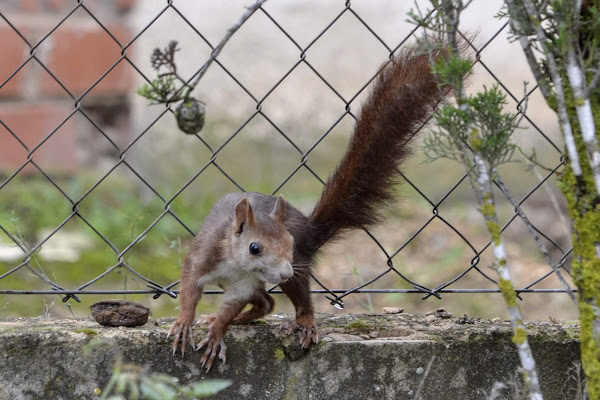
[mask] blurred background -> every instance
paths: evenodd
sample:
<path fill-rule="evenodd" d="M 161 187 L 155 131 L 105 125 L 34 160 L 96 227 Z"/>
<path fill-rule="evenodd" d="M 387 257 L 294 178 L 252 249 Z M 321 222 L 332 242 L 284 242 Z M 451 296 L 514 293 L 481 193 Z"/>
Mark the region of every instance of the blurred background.
<path fill-rule="evenodd" d="M 378 68 L 401 43 L 413 43 L 415 26 L 407 21 L 409 9 L 428 11 L 428 1 L 402 2 L 388 0 L 320 1 L 267 1 L 233 36 L 193 93 L 207 105 L 206 125 L 198 137 L 179 132 L 170 107 L 151 105 L 134 91 L 156 75 L 149 61 L 153 49 L 177 40 L 180 50 L 175 54 L 179 74 L 188 79 L 200 68 L 230 26 L 238 20 L 251 1 L 206 2 L 131 0 L 97 1 L 41 0 L 4 0 L 0 7 L 0 310 L 0 316 L 86 316 L 92 303 L 106 298 L 128 298 L 150 306 L 154 316 L 176 316 L 178 301 L 165 295 L 153 300 L 153 294 L 80 295 L 81 302 L 55 295 L 26 295 L 10 293 L 54 289 L 99 291 L 116 290 L 149 291 L 147 279 L 164 288 L 177 280 L 191 240 L 214 202 L 225 193 L 241 190 L 280 194 L 305 213 L 311 212 L 325 180 L 344 153 L 357 113 Z M 359 231 L 323 250 L 314 274 L 326 288 L 347 290 L 369 283 L 365 288 L 389 293 L 353 293 L 343 298 L 345 310 L 336 309 L 323 293 L 313 295 L 318 312 L 379 312 L 386 306 L 402 307 L 407 312 L 428 312 L 442 307 L 456 315 L 508 318 L 501 296 L 494 290 L 491 248 L 486 249 L 472 269 L 473 257 L 490 241 L 478 207 L 462 166 L 446 159 L 427 163 L 420 143 L 430 127 L 425 127 L 414 146 L 415 156 L 402 168 L 406 181 L 397 187 L 399 203 L 387 211 L 385 222 L 368 234 Z M 502 1 L 475 0 L 462 17 L 461 31 L 474 36 L 472 56 L 477 59 L 469 89 L 471 94 L 500 82 L 507 95 L 506 111 L 513 113 L 534 81 L 518 44 L 510 40 L 506 20 L 497 18 Z M 557 263 L 570 247 L 568 221 L 555 174 L 541 184 L 550 173 L 517 154 L 514 161 L 499 168 L 503 179 L 518 200 L 536 227 L 547 236 L 546 243 Z M 560 284 L 519 217 L 503 231 L 516 288 L 561 289 Z M 536 90 L 528 98 L 526 116 L 513 138 L 527 154 L 534 150 L 539 163 L 552 169 L 559 165 L 562 146 L 556 118 Z M 576 310 L 566 293 L 523 293 L 521 305 L 526 319 L 576 319 Z M 446 289 L 471 291 L 423 299 L 423 293 L 400 293 L 414 288 L 411 283 L 388 267 L 386 250 L 396 270 L 411 281 L 432 289 L 463 275 Z M 496 195 L 501 224 L 511 221 L 514 209 L 499 191 Z M 199 312 L 212 312 L 219 303 L 221 295 L 206 295 L 200 303 Z M 284 296 L 276 295 L 276 312 L 292 312 L 292 307 Z"/>

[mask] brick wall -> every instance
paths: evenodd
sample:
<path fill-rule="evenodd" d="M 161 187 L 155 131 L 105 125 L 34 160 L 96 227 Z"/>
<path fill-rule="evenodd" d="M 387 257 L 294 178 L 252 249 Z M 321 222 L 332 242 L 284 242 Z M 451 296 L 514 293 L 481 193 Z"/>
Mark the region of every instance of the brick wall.
<path fill-rule="evenodd" d="M 11 174 L 26 163 L 31 150 L 42 143 L 31 155 L 34 161 L 46 171 L 71 173 L 83 167 L 94 167 L 106 157 L 115 157 L 119 152 L 94 125 L 98 126 L 118 146 L 127 142 L 129 111 L 127 97 L 133 90 L 132 69 L 126 60 L 120 61 L 106 76 L 96 83 L 122 56 L 122 48 L 133 36 L 127 24 L 128 13 L 136 0 L 123 0 L 109 1 L 99 0 L 83 2 L 85 7 L 78 7 L 75 0 L 1 0 L 0 8 L 0 173 Z M 86 10 L 90 11 L 120 43 L 113 39 Z M 23 169 L 26 174 L 36 169 L 30 164 Z M 75 10 L 64 22 L 60 23 L 74 8 Z"/>

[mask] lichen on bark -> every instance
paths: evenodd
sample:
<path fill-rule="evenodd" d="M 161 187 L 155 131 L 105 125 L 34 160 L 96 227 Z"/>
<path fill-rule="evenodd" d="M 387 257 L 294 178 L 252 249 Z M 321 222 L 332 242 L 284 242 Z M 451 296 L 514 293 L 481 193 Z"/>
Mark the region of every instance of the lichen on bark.
<path fill-rule="evenodd" d="M 568 163 L 560 179 L 560 186 L 567 203 L 569 215 L 572 222 L 572 238 L 574 258 L 571 267 L 571 275 L 579 291 L 579 309 L 581 325 L 581 352 L 582 362 L 586 374 L 588 390 L 591 399 L 600 399 L 600 338 L 594 330 L 594 324 L 600 324 L 600 317 L 598 309 L 598 302 L 600 298 L 600 258 L 597 251 L 600 246 L 600 200 L 596 190 L 592 170 L 588 162 L 581 162 L 582 176 L 578 179 L 573 172 Z M 577 120 L 575 109 L 576 105 L 571 92 L 567 90 L 567 113 L 571 121 L 578 155 L 581 160 L 587 160 L 587 152 Z M 600 94 L 596 93 L 591 98 L 595 126 L 600 128 Z"/>
<path fill-rule="evenodd" d="M 517 307 L 516 296 L 515 290 L 513 285 L 511 281 L 506 279 L 500 278 L 498 284 L 498 286 L 505 300 L 507 307 Z"/>

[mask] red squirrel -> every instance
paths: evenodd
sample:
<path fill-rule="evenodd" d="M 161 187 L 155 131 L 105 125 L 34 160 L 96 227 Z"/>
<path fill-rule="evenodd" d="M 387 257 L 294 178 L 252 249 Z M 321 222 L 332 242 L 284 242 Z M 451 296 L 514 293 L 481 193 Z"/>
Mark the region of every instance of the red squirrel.
<path fill-rule="evenodd" d="M 398 165 L 410 155 L 408 143 L 431 115 L 435 107 L 449 92 L 439 87 L 430 68 L 430 61 L 443 56 L 443 50 L 423 55 L 415 46 L 402 50 L 382 65 L 373 87 L 358 116 L 354 132 L 345 155 L 325 186 L 318 202 L 310 215 L 306 216 L 285 201 L 283 196 L 276 197 L 257 193 L 229 193 L 215 203 L 182 266 L 180 285 L 180 309 L 178 318 L 168 334 L 174 335 L 173 354 L 180 345 L 182 356 L 188 343 L 194 348 L 192 332 L 196 308 L 206 284 L 215 283 L 225 290 L 224 299 L 219 311 L 201 322 L 208 325 L 208 335 L 195 349 L 206 348 L 200 362 L 209 371 L 216 356 L 225 364 L 226 356 L 225 334 L 230 324 L 243 324 L 272 312 L 274 301 L 265 288 L 265 283 L 278 284 L 294 305 L 296 312 L 295 320 L 284 325 L 290 335 L 299 329 L 301 345 L 306 348 L 319 340 L 310 293 L 310 269 L 320 248 L 346 231 L 370 226 L 381 220 L 380 209 L 393 201 L 393 185 L 396 179 Z M 251 309 L 241 312 L 248 303 Z"/>

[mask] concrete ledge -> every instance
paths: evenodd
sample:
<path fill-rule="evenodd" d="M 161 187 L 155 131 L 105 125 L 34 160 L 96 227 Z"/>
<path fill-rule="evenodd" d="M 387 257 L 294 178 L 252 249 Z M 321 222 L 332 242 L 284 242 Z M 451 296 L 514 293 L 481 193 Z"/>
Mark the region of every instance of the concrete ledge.
<path fill-rule="evenodd" d="M 322 341 L 307 352 L 298 347 L 296 339 L 285 336 L 278 326 L 287 316 L 276 315 L 249 325 L 232 327 L 226 337 L 228 361 L 226 366 L 217 361 L 208 375 L 199 366 L 200 352 L 187 351 L 184 358 L 171 356 L 170 341 L 165 338 L 172 319 L 152 320 L 142 328 L 104 328 L 90 320 L 0 319 L 0 399 L 95 399 L 94 389 L 104 387 L 110 377 L 116 354 L 121 353 L 125 362 L 143 366 L 154 372 L 170 374 L 187 383 L 207 378 L 230 378 L 235 384 L 215 398 L 222 399 L 413 399 L 430 361 L 435 358 L 423 384 L 421 399 L 483 399 L 496 382 L 513 383 L 518 381 L 518 358 L 512 342 L 509 323 L 465 318 L 450 318 L 444 313 L 425 316 L 405 314 L 385 315 L 320 315 L 319 319 Z M 579 326 L 574 323 L 553 324 L 548 321 L 529 324 L 530 340 L 537 363 L 546 400 L 571 399 L 578 380 L 572 367 L 579 359 Z M 198 326 L 195 330 L 196 343 L 203 338 L 206 329 Z M 502 398 L 513 399 L 508 389 Z"/>

